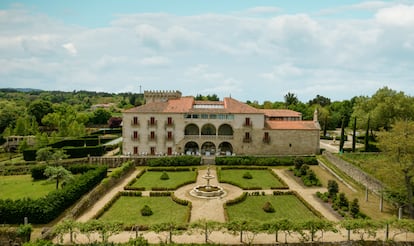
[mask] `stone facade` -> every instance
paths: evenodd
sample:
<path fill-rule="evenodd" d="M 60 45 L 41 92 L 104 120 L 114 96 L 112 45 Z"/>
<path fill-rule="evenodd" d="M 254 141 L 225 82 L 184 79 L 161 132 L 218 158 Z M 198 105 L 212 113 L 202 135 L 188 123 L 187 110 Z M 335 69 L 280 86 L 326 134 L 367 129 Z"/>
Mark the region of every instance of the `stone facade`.
<path fill-rule="evenodd" d="M 163 92 L 145 92 L 144 97 L 150 100 L 146 104 L 123 112 L 123 153 L 127 155 L 179 155 L 183 154 L 200 155 L 310 155 L 319 153 L 319 125 L 316 118 L 312 121 L 302 121 L 300 113 L 288 110 L 264 110 L 256 109 L 231 98 L 225 98 L 222 102 L 210 101 L 197 101 L 192 97 L 182 97 L 179 91 Z"/>

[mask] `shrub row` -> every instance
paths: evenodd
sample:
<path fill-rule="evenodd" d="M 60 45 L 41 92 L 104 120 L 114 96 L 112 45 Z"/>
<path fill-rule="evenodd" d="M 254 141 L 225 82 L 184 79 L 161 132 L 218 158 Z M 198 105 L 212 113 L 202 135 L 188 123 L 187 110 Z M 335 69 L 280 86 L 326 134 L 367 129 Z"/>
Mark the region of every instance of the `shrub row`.
<path fill-rule="evenodd" d="M 109 174 L 109 177 L 118 178 L 119 178 L 124 174 L 128 172 L 134 168 L 134 162 L 132 161 L 128 161 L 124 163 L 119 167 L 117 168 Z"/>
<path fill-rule="evenodd" d="M 244 193 L 240 196 L 235 198 L 236 199 L 228 200 L 225 204 L 228 206 L 234 205 L 242 202 L 246 200 L 248 195 L 248 193 L 246 192 L 242 192 Z"/>
<path fill-rule="evenodd" d="M 100 145 L 96 146 L 89 146 L 83 147 L 85 146 L 79 147 L 66 147 L 62 148 L 69 157 L 70 158 L 81 158 L 89 156 L 101 156 L 104 154 L 105 150 L 104 146 Z M 36 159 L 36 155 L 37 149 L 28 149 L 23 151 L 23 159 L 26 161 L 35 161 Z"/>
<path fill-rule="evenodd" d="M 250 167 L 244 166 L 224 166 L 219 168 L 221 168 L 221 170 L 241 170 L 245 169 L 254 170 L 263 170 L 268 169 L 267 167 L 263 166 L 248 166 Z"/>
<path fill-rule="evenodd" d="M 61 148 L 70 146 L 74 147 L 93 146 L 99 145 L 99 139 L 97 138 L 85 138 L 81 139 L 67 139 L 47 145 L 53 148 Z"/>
<path fill-rule="evenodd" d="M 73 174 L 81 174 L 86 173 L 86 172 L 97 168 L 99 166 L 87 164 L 73 164 L 75 165 L 63 166 Z M 47 166 L 48 165 L 41 164 L 40 165 L 36 165 L 31 168 L 31 176 L 34 180 L 38 180 L 47 179 L 47 176 L 44 175 L 44 172 Z"/>
<path fill-rule="evenodd" d="M 181 199 L 175 196 L 173 192 L 171 195 L 172 200 L 177 203 L 181 205 L 187 206 L 187 210 L 185 218 L 186 218 L 186 222 L 190 222 L 191 217 L 191 213 L 192 205 L 191 201 Z"/>
<path fill-rule="evenodd" d="M 75 179 L 73 182 L 69 183 L 61 189 L 51 192 L 44 197 L 37 199 L 26 198 L 14 200 L 9 199 L 5 200 L 0 200 L 0 217 L 3 223 L 17 224 L 23 222 L 24 217 L 28 217 L 30 222 L 36 224 L 44 224 L 50 222 L 62 213 L 66 209 L 79 199 L 82 195 L 88 192 L 104 178 L 106 177 L 107 171 L 107 167 L 100 167 L 96 169 L 89 171 Z"/>
<path fill-rule="evenodd" d="M 179 156 L 175 157 L 166 157 L 150 159 L 147 161 L 147 165 L 151 167 L 164 166 L 164 167 L 177 166 L 195 166 L 200 165 L 201 158 L 200 157 L 188 156 Z"/>
<path fill-rule="evenodd" d="M 176 172 L 189 171 L 193 171 L 197 168 L 185 167 L 150 167 L 145 170 L 150 171 L 159 171 Z"/>
<path fill-rule="evenodd" d="M 149 195 L 151 197 L 160 197 L 171 196 L 172 192 L 171 192 L 165 191 L 167 192 L 150 192 Z"/>
<path fill-rule="evenodd" d="M 296 157 L 291 156 L 277 157 L 265 157 L 245 156 L 237 157 L 231 156 L 233 157 L 216 157 L 215 159 L 216 165 L 231 165 L 235 166 L 239 165 L 244 166 L 248 165 L 249 166 L 253 165 L 254 166 L 289 166 L 293 165 L 295 159 L 299 158 L 302 159 L 305 164 L 312 165 L 317 165 L 318 163 L 316 157 L 312 156 Z"/>
<path fill-rule="evenodd" d="M 122 196 L 121 192 L 119 192 L 110 200 L 95 214 L 94 219 L 99 219 L 105 212 L 109 210 L 116 201 Z"/>
<path fill-rule="evenodd" d="M 141 197 L 142 196 L 142 192 L 138 191 L 131 191 L 133 192 L 127 191 L 121 191 L 119 192 L 121 196 L 137 197 Z"/>
<path fill-rule="evenodd" d="M 289 189 L 288 185 L 286 184 L 284 180 L 279 177 L 271 168 L 268 168 L 269 172 L 282 184 L 282 187 L 271 187 L 271 189 Z"/>

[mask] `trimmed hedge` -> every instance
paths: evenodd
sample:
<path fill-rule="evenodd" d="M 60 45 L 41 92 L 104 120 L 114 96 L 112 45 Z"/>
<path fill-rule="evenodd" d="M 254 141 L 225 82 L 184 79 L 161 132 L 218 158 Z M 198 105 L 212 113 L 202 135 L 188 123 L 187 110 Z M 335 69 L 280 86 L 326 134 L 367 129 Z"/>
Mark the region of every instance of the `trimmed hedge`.
<path fill-rule="evenodd" d="M 147 164 L 148 166 L 153 167 L 161 167 L 182 166 L 195 166 L 200 165 L 201 159 L 201 157 L 187 156 L 179 156 L 175 157 L 164 157 L 160 158 L 148 159 Z"/>
<path fill-rule="evenodd" d="M 310 156 L 296 157 L 292 156 L 274 157 L 266 157 L 244 156 L 237 157 L 231 156 L 233 157 L 216 157 L 215 159 L 216 165 L 222 165 L 245 166 L 290 166 L 294 164 L 295 159 L 301 158 L 305 164 L 312 165 L 316 165 L 318 164 L 317 160 L 315 156 Z"/>
<path fill-rule="evenodd" d="M 105 150 L 104 146 L 101 145 L 97 146 L 77 147 L 68 147 L 62 148 L 69 157 L 70 158 L 80 158 L 90 156 L 102 156 L 105 152 Z"/>
<path fill-rule="evenodd" d="M 86 173 L 86 172 L 97 168 L 99 166 L 87 164 L 75 164 L 73 165 L 69 165 L 67 166 L 63 165 L 65 168 L 73 174 L 81 174 Z M 48 177 L 44 175 L 44 172 L 47 167 L 47 165 L 42 164 L 40 165 L 36 165 L 31 168 L 31 175 L 34 180 L 40 180 L 47 179 Z"/>
<path fill-rule="evenodd" d="M 28 217 L 29 221 L 34 224 L 45 224 L 51 221 L 60 215 L 66 209 L 79 199 L 84 194 L 88 192 L 105 178 L 107 173 L 107 168 L 100 165 L 97 169 L 89 171 L 79 177 L 73 182 L 69 183 L 62 189 L 51 192 L 44 197 L 37 199 L 26 198 L 14 200 L 9 199 L 5 200 L 0 200 L 0 216 L 2 223 L 17 224 L 21 223 L 24 219 L 24 217 Z"/>

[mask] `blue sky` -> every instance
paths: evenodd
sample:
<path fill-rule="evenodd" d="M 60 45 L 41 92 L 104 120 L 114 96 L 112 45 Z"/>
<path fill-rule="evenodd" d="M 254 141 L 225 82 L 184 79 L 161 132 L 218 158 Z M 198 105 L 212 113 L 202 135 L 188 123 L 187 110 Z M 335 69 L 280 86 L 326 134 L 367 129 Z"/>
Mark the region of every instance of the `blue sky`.
<path fill-rule="evenodd" d="M 361 95 L 372 95 L 377 89 L 386 86 L 414 97 L 414 1 L 246 1 L 236 0 L 226 1 L 168 0 L 138 1 L 134 0 L 112 1 L 105 0 L 69 1 L 36 0 L 28 1 L 1 0 L 0 5 L 0 87 L 27 87 L 48 90 L 91 90 L 111 92 L 139 92 L 140 85 L 143 90 L 180 90 L 185 95 L 216 94 L 221 97 L 230 96 L 240 100 L 283 101 L 283 96 L 289 92 L 295 93 L 304 103 L 319 94 L 335 100 L 342 100 Z"/>

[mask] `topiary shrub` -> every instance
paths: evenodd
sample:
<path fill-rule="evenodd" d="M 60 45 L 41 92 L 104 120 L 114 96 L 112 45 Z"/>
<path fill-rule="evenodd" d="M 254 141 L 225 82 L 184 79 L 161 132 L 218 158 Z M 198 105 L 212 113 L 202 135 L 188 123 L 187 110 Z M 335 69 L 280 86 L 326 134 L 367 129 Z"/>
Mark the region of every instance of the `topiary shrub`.
<path fill-rule="evenodd" d="M 165 172 L 164 171 L 160 177 L 161 180 L 168 180 L 169 178 L 168 174 Z"/>
<path fill-rule="evenodd" d="M 263 206 L 262 209 L 267 213 L 274 213 L 275 211 L 274 207 L 272 205 L 268 200 Z"/>
<path fill-rule="evenodd" d="M 250 174 L 252 173 L 247 172 L 243 174 L 243 178 L 246 179 L 251 179 L 254 177 Z"/>
<path fill-rule="evenodd" d="M 151 209 L 148 205 L 145 205 L 140 211 L 142 216 L 151 216 L 153 213 Z"/>

